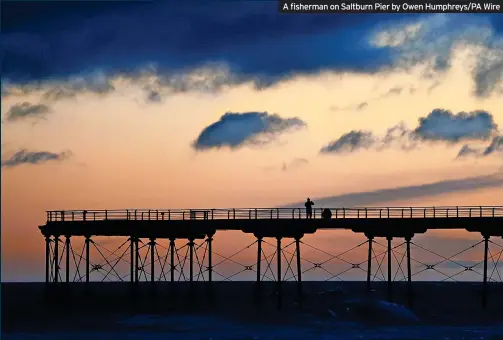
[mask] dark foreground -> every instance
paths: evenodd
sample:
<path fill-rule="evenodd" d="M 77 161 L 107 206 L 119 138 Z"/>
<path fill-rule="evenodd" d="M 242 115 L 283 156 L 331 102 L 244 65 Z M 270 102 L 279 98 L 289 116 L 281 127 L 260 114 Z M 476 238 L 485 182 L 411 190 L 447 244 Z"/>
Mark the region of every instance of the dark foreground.
<path fill-rule="evenodd" d="M 206 283 L 177 283 L 172 286 L 168 283 L 159 284 L 141 283 L 133 287 L 130 283 L 92 283 L 87 286 L 83 283 L 47 287 L 42 283 L 3 283 L 1 292 L 2 312 L 2 335 L 14 338 L 41 338 L 45 334 L 52 338 L 57 334 L 61 338 L 78 338 L 78 334 L 95 332 L 84 337 L 100 338 L 99 334 L 116 335 L 131 331 L 164 334 L 163 338 L 192 339 L 215 339 L 224 337 L 204 335 L 216 326 L 233 333 L 231 324 L 248 324 L 254 331 L 266 327 L 290 329 L 299 327 L 313 331 L 324 339 L 353 338 L 354 329 L 361 333 L 370 329 L 381 338 L 393 338 L 385 335 L 385 329 L 408 331 L 409 335 L 401 338 L 438 338 L 428 330 L 442 329 L 440 338 L 460 327 L 474 330 L 478 339 L 503 339 L 503 284 L 490 285 L 487 309 L 483 309 L 481 297 L 482 287 L 480 283 L 435 283 L 415 282 L 413 299 L 409 302 L 406 284 L 393 284 L 393 303 L 388 303 L 386 284 L 376 283 L 371 294 L 366 291 L 364 282 L 304 282 L 302 297 L 298 299 L 296 283 L 283 283 L 281 299 L 276 295 L 276 283 L 264 282 L 259 285 L 249 282 L 215 282 L 210 285 Z M 304 337 L 299 329 L 284 338 Z M 184 323 L 188 324 L 189 330 L 181 333 L 178 328 Z M 255 338 L 250 335 L 239 336 L 236 332 L 232 339 Z M 206 330 L 198 333 L 191 332 L 203 324 Z M 414 331 L 425 332 L 424 336 L 413 337 Z M 464 330 L 459 338 L 472 338 Z M 340 337 L 332 337 L 330 331 L 337 331 Z M 190 320 L 179 320 L 180 316 L 190 316 Z M 132 338 L 130 334 L 119 338 Z M 138 338 L 151 338 L 145 335 Z"/>

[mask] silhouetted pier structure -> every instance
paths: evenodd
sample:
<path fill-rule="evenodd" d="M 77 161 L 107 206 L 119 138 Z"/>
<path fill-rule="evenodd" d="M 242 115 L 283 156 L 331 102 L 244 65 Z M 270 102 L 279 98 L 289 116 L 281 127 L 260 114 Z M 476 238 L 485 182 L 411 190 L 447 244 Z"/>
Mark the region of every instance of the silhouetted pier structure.
<path fill-rule="evenodd" d="M 313 209 L 313 219 L 306 219 L 305 208 L 205 209 L 169 210 L 96 210 L 48 211 L 46 224 L 39 227 L 46 240 L 46 270 L 45 279 L 47 283 L 79 281 L 90 282 L 90 272 L 103 270 L 103 265 L 91 263 L 90 249 L 95 243 L 92 237 L 103 236 L 126 237 L 126 241 L 119 248 L 129 242 L 129 247 L 120 256 L 113 252 L 114 260 L 100 252 L 109 268 L 103 281 L 112 274 L 121 281 L 125 281 L 114 269 L 118 262 L 129 256 L 129 282 L 138 283 L 143 275 L 146 281 L 157 282 L 162 281 L 175 282 L 175 273 L 192 283 L 202 275 L 205 281 L 212 283 L 214 270 L 212 241 L 216 231 L 235 230 L 251 234 L 256 238 L 257 260 L 254 265 L 243 265 L 243 271 L 256 271 L 256 282 L 260 284 L 270 270 L 279 292 L 287 271 L 292 273 L 292 277 L 298 284 L 298 292 L 302 290 L 301 246 L 304 235 L 315 233 L 319 230 L 344 229 L 365 235 L 367 241 L 357 246 L 368 245 L 368 256 L 366 262 L 348 264 L 354 269 L 366 271 L 366 286 L 370 291 L 372 278 L 372 262 L 377 258 L 373 245 L 378 244 L 376 239 L 383 238 L 387 240 L 387 286 L 390 299 L 392 295 L 392 239 L 403 239 L 406 250 L 402 255 L 406 257 L 408 292 L 412 295 L 411 245 L 413 237 L 433 229 L 458 229 L 480 234 L 484 246 L 483 263 L 483 306 L 487 301 L 489 244 L 492 238 L 503 238 L 503 206 L 454 206 L 450 207 L 383 207 L 361 208 L 333 208 L 331 218 L 322 218 L 322 209 Z M 83 251 L 80 255 L 73 250 L 71 240 L 77 236 L 85 239 Z M 262 247 L 270 238 L 275 239 L 276 254 L 266 256 Z M 188 241 L 183 266 L 175 242 L 181 239 Z M 161 239 L 170 240 L 165 256 L 161 257 L 158 250 Z M 276 275 L 272 273 L 271 264 L 275 255 L 277 262 Z M 70 263 L 71 257 L 74 261 L 76 272 L 72 280 Z M 200 260 L 197 251 L 204 244 L 204 258 Z M 424 264 L 424 270 L 436 270 L 435 264 Z M 184 273 L 184 266 L 187 259 L 189 264 L 188 279 Z M 85 274 L 81 274 L 79 269 L 81 261 L 85 261 Z M 284 239 L 294 240 L 287 246 L 281 245 Z M 323 263 L 311 263 L 313 268 L 322 268 Z M 291 245 L 295 245 L 295 251 L 289 252 L 284 250 Z M 474 271 L 473 266 L 463 266 L 465 271 Z M 147 246 L 147 253 L 142 257 L 140 250 Z M 381 269 L 383 260 L 378 263 L 377 272 Z M 65 275 L 64 279 L 60 276 L 63 268 Z M 265 272 L 262 267 L 264 261 L 267 267 Z M 452 259 L 444 256 L 444 262 Z M 151 267 L 146 269 L 148 259 Z M 282 270 L 282 262 L 287 264 Z M 195 243 L 202 240 L 201 246 Z"/>

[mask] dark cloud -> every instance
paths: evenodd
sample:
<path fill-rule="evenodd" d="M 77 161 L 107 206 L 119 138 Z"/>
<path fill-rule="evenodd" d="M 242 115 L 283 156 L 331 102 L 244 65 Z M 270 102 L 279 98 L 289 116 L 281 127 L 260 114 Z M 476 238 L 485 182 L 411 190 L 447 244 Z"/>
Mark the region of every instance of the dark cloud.
<path fill-rule="evenodd" d="M 17 152 L 7 159 L 2 161 L 2 167 L 8 168 L 18 166 L 24 164 L 39 164 L 44 163 L 48 161 L 60 161 L 66 159 L 71 156 L 71 152 L 68 151 L 59 153 L 55 153 L 44 151 L 40 151 L 34 152 L 23 149 Z"/>
<path fill-rule="evenodd" d="M 454 114 L 451 111 L 439 109 L 435 109 L 427 116 L 419 119 L 419 125 L 414 131 L 416 136 L 425 140 L 440 141 L 456 142 L 467 139 L 484 140 L 489 139 L 494 132 L 497 131 L 497 126 L 491 114 L 485 111 L 461 112 Z"/>
<path fill-rule="evenodd" d="M 503 177 L 501 172 L 493 175 L 473 177 L 453 180 L 447 180 L 426 184 L 411 186 L 398 187 L 365 192 L 350 193 L 328 197 L 320 198 L 314 200 L 317 207 L 347 207 L 374 206 L 392 202 L 405 202 L 416 199 L 454 193 L 474 191 L 481 189 L 488 188 L 503 187 Z M 303 202 L 286 205 L 286 207 L 303 207 Z"/>
<path fill-rule="evenodd" d="M 283 163 L 282 170 L 283 171 L 289 171 L 294 170 L 303 166 L 309 163 L 309 162 L 307 159 L 303 158 L 296 158 L 294 159 L 288 163 Z"/>
<path fill-rule="evenodd" d="M 464 145 L 459 152 L 457 158 L 474 157 L 484 157 L 492 155 L 496 153 L 503 154 L 503 136 L 497 136 L 492 139 L 490 144 L 486 148 L 475 147 L 467 145 Z"/>
<path fill-rule="evenodd" d="M 366 149 L 371 149 L 379 151 L 392 147 L 396 147 L 405 151 L 413 150 L 423 142 L 431 142 L 456 143 L 465 140 L 487 140 L 498 131 L 492 115 L 486 111 L 462 112 L 455 114 L 447 110 L 435 109 L 426 116 L 420 118 L 418 126 L 412 130 L 406 127 L 404 123 L 400 123 L 393 127 L 388 129 L 384 136 L 377 136 L 369 131 L 352 131 L 343 135 L 322 148 L 320 153 L 331 153 L 354 152 Z M 490 154 L 501 148 L 501 140 L 497 136 L 486 151 L 480 153 Z M 466 146 L 460 152 L 459 157 L 475 153 L 470 147 Z"/>
<path fill-rule="evenodd" d="M 6 117 L 7 121 L 15 121 L 28 118 L 39 118 L 43 117 L 50 112 L 50 108 L 46 105 L 42 104 L 32 104 L 28 102 L 24 102 L 22 103 L 13 105 L 7 112 Z"/>
<path fill-rule="evenodd" d="M 343 14 L 281 15 L 275 3 L 266 1 L 180 2 L 143 1 L 112 4 L 105 2 L 5 2 L 2 7 L 2 39 L 1 44 L 2 76 L 18 84 L 52 80 L 61 80 L 99 70 L 108 76 L 137 74 L 143 68 L 153 66 L 158 74 L 164 75 L 176 72 L 186 72 L 210 64 L 226 65 L 235 77 L 225 79 L 226 85 L 251 81 L 261 88 L 297 74 L 311 74 L 326 70 L 365 73 L 373 73 L 397 67 L 412 67 L 423 61 L 433 59 L 435 69 L 440 70 L 449 67 L 450 52 L 462 34 L 461 29 L 466 26 L 472 27 L 482 22 L 493 28 L 495 37 L 487 40 L 487 45 L 501 35 L 501 17 L 497 15 L 457 16 L 449 17 L 445 25 L 425 25 L 418 37 L 410 33 L 405 45 L 397 44 L 396 33 L 408 32 L 403 26 L 434 17 L 422 14 L 356 14 L 349 16 Z M 369 42 L 370 35 L 384 28 L 394 28 L 396 32 L 388 33 L 388 44 L 373 44 Z M 62 90 L 49 95 L 65 97 L 73 91 Z M 491 66 L 489 71 L 479 78 L 493 77 L 495 66 Z"/>
<path fill-rule="evenodd" d="M 245 145 L 257 145 L 265 144 L 273 140 L 277 135 L 292 129 L 302 128 L 306 126 L 304 122 L 298 118 L 283 118 L 276 114 L 270 114 L 266 112 L 255 112 L 237 113 L 227 112 L 216 122 L 206 127 L 200 134 L 193 144 L 193 148 L 197 150 L 205 150 L 215 148 L 229 147 L 231 149 L 236 149 Z"/>
<path fill-rule="evenodd" d="M 339 138 L 331 142 L 325 146 L 321 149 L 321 153 L 349 153 L 357 151 L 371 148 L 375 145 L 377 141 L 372 132 L 360 130 L 360 131 L 353 130 L 343 135 Z"/>
<path fill-rule="evenodd" d="M 326 69 L 335 69 L 362 72 L 374 72 L 393 63 L 387 50 L 370 46 L 366 40 L 366 33 L 380 23 L 400 20 L 397 16 L 384 14 L 378 17 L 363 14 L 354 16 L 336 15 L 313 15 L 285 16 L 278 13 L 275 4 L 268 2 L 257 2 L 183 3 L 148 2 L 104 12 L 98 8 L 90 14 L 81 14 L 69 5 L 65 13 L 51 14 L 51 10 L 41 11 L 37 21 L 26 20 L 23 24 L 3 25 L 2 50 L 4 76 L 17 81 L 39 80 L 53 78 L 62 78 L 90 70 L 98 69 L 110 74 L 135 72 L 140 68 L 155 64 L 161 72 L 196 68 L 209 63 L 224 63 L 231 66 L 233 72 L 249 80 L 257 80 L 264 84 L 271 83 L 295 73 L 311 73 Z M 14 3 L 2 8 L 5 13 L 13 12 Z"/>

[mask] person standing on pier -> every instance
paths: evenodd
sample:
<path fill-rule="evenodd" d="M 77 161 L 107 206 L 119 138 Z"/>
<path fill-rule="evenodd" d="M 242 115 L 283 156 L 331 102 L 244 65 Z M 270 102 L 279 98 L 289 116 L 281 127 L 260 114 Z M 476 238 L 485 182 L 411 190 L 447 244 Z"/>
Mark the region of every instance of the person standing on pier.
<path fill-rule="evenodd" d="M 310 198 L 307 198 L 307 200 L 305 204 L 306 210 L 306 218 L 311 219 L 312 217 L 312 207 L 314 204 L 315 203 L 311 201 Z"/>

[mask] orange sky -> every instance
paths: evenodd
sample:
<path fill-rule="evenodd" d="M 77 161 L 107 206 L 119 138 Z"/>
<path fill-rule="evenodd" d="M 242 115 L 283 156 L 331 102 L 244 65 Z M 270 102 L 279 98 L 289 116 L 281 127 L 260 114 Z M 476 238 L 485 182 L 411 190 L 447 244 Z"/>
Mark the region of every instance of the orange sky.
<path fill-rule="evenodd" d="M 451 71 L 437 79 L 426 79 L 421 75 L 422 65 L 410 72 L 399 71 L 366 75 L 326 73 L 305 77 L 297 77 L 264 90 L 256 90 L 249 83 L 215 94 L 185 93 L 172 95 L 160 104 L 141 103 L 139 87 L 120 78 L 114 79 L 117 92 L 101 96 L 83 93 L 75 98 L 51 103 L 51 112 L 42 120 L 27 120 L 2 123 L 2 151 L 4 160 L 20 149 L 59 152 L 70 150 L 73 155 L 66 160 L 33 165 L 28 164 L 2 169 L 2 276 L 5 281 L 43 280 L 44 241 L 37 227 L 45 222 L 45 209 L 112 209 L 116 208 L 267 207 L 302 201 L 308 196 L 314 199 L 354 192 L 362 192 L 495 174 L 502 169 L 501 156 L 455 160 L 460 145 L 425 145 L 414 151 L 363 151 L 347 155 L 319 155 L 320 147 L 351 129 L 368 129 L 382 135 L 389 127 L 402 121 L 411 127 L 437 107 L 457 112 L 481 109 L 491 112 L 497 125 L 503 126 L 503 100 L 497 94 L 484 98 L 474 98 L 471 77 L 464 70 L 464 65 L 470 62 L 470 54 L 466 47 L 456 52 Z M 203 152 L 193 151 L 191 144 L 201 131 L 227 111 L 237 112 L 266 111 L 286 117 L 298 117 L 307 123 L 307 129 L 284 134 L 267 146 L 244 148 L 233 151 L 225 149 Z M 503 187 L 496 186 L 487 188 L 415 198 L 398 202 L 387 199 L 374 205 L 502 205 Z M 2 113 L 21 102 L 43 102 L 43 90 L 10 96 L 2 100 Z M 230 236 L 216 235 L 229 242 L 217 244 L 220 252 L 230 254 L 239 244 L 246 245 L 247 236 L 235 233 Z M 337 238 L 324 233 L 313 238 L 312 243 L 333 252 L 344 248 Z M 434 244 L 447 254 L 457 252 L 448 245 L 450 238 L 479 238 L 474 235 L 454 231 L 437 233 L 446 242 Z M 307 163 L 284 172 L 281 168 L 297 158 L 307 159 Z M 383 96 L 396 86 L 414 90 L 397 95 Z M 364 110 L 354 109 L 361 101 L 369 104 Z M 344 235 L 354 242 L 359 243 L 353 236 Z"/>

